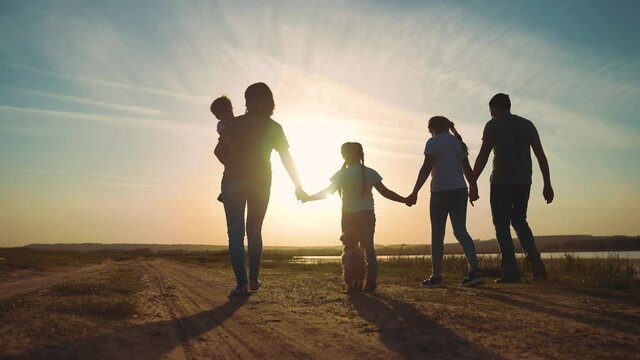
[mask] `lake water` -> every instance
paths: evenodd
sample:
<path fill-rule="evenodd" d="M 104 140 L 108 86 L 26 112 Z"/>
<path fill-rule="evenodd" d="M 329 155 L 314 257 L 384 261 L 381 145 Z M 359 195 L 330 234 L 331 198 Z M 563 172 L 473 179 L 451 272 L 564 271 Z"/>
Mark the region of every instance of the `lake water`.
<path fill-rule="evenodd" d="M 627 259 L 640 261 L 640 251 L 622 251 L 618 252 L 563 252 L 541 253 L 542 259 L 561 258 L 567 254 L 579 258 L 605 258 L 613 256 L 616 256 L 622 259 Z M 295 256 L 289 262 L 305 264 L 314 264 L 326 262 L 339 262 L 341 257 L 339 256 Z M 417 258 L 430 257 L 430 255 L 381 255 L 377 257 L 379 261 L 387 261 L 392 258 Z M 479 254 L 479 256 L 486 257 L 497 257 L 499 254 Z M 453 255 L 445 255 L 445 257 L 450 256 L 465 256 L 461 254 L 457 254 Z"/>

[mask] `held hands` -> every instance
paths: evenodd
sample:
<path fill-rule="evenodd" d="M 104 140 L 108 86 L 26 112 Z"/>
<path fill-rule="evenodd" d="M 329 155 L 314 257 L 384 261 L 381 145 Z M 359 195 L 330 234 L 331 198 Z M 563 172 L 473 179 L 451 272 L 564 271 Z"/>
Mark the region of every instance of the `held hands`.
<path fill-rule="evenodd" d="M 303 202 L 303 203 L 309 201 L 309 196 L 301 187 L 297 187 L 299 188 L 296 188 L 295 195 L 297 200 Z"/>
<path fill-rule="evenodd" d="M 410 207 L 416 204 L 417 202 L 417 194 L 415 193 L 411 193 L 410 195 L 406 197 L 405 205 L 406 205 Z"/>
<path fill-rule="evenodd" d="M 472 206 L 474 206 L 474 201 L 476 201 L 479 199 L 478 190 L 477 186 L 471 186 L 470 185 L 468 197 L 469 195 L 469 201 Z"/>
<path fill-rule="evenodd" d="M 311 197 L 308 194 L 304 193 L 303 196 L 302 194 L 298 200 L 302 202 L 303 203 L 305 203 L 311 201 Z"/>

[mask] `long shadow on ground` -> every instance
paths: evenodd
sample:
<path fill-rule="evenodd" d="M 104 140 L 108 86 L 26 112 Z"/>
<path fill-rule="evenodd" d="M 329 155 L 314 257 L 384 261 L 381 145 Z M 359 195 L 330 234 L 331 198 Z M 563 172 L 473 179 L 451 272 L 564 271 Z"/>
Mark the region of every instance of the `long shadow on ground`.
<path fill-rule="evenodd" d="M 201 312 L 185 317 L 142 324 L 117 330 L 113 332 L 85 338 L 66 343 L 40 347 L 19 356 L 16 358 L 37 359 L 114 359 L 118 358 L 143 359 L 153 359 L 162 357 L 188 341 L 214 329 L 222 324 L 247 302 L 248 297 L 229 298 L 229 301 L 213 309 Z M 175 332 L 175 336 L 170 335 Z"/>
<path fill-rule="evenodd" d="M 370 296 L 361 294 L 349 296 L 350 301 L 363 319 L 375 326 L 382 342 L 389 349 L 405 359 L 417 359 L 432 358 L 445 359 L 449 358 L 462 359 L 500 359 L 499 355 L 495 354 L 479 345 L 473 343 L 451 330 L 440 325 L 435 321 L 427 316 L 417 308 L 410 304 L 381 295 L 374 295 Z"/>
<path fill-rule="evenodd" d="M 466 291 L 473 291 L 476 295 L 500 302 L 506 305 L 522 309 L 526 311 L 539 313 L 604 329 L 618 331 L 633 335 L 637 335 L 640 330 L 640 325 L 638 317 L 634 315 L 615 312 L 604 309 L 593 309 L 582 314 L 571 311 L 563 311 L 563 305 L 550 301 L 537 298 L 533 299 L 522 295 L 486 287 Z"/>

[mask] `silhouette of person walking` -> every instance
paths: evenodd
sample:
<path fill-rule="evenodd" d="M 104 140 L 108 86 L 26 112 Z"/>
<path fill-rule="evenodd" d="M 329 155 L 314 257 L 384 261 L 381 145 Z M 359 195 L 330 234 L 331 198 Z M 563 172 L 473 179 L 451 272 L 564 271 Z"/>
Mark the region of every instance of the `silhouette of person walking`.
<path fill-rule="evenodd" d="M 491 210 L 497 238 L 502 256 L 501 263 L 504 275 L 495 282 L 502 283 L 520 282 L 520 275 L 515 257 L 515 252 L 510 230 L 510 225 L 514 228 L 528 261 L 532 268 L 534 279 L 546 279 L 546 271 L 535 243 L 534 236 L 527 222 L 527 210 L 532 180 L 532 164 L 530 148 L 532 149 L 538 161 L 544 181 L 543 195 L 548 204 L 553 201 L 554 193 L 551 184 L 549 166 L 536 128 L 532 122 L 510 112 L 511 104 L 508 94 L 498 93 L 490 100 L 489 105 L 492 118 L 484 128 L 482 145 L 474 166 L 474 173 L 477 179 L 486 165 L 491 149 L 494 154 L 493 169 L 490 179 L 491 186 L 490 193 Z"/>
<path fill-rule="evenodd" d="M 230 296 L 247 296 L 250 290 L 255 291 L 260 288 L 259 271 L 262 254 L 262 227 L 269 201 L 272 176 L 270 158 L 272 150 L 276 150 L 287 172 L 295 186 L 298 199 L 304 194 L 290 153 L 287 139 L 280 124 L 270 118 L 276 105 L 270 88 L 265 83 L 256 83 L 249 86 L 245 92 L 246 113 L 228 122 L 225 132 L 226 141 L 235 145 L 226 151 L 218 151 L 224 144 L 219 141 L 215 154 L 225 166 L 222 182 L 222 195 L 228 232 L 231 263 L 236 279 L 236 288 L 230 292 Z M 244 245 L 245 227 L 248 242 L 249 274 L 248 280 L 245 266 Z"/>

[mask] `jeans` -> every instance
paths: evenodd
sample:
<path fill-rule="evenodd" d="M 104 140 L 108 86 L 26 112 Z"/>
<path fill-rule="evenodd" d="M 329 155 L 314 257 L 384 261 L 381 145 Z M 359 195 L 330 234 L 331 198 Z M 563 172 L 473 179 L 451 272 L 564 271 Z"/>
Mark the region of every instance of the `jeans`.
<path fill-rule="evenodd" d="M 432 272 L 434 276 L 441 276 L 443 255 L 444 251 L 444 241 L 447 216 L 450 216 L 452 227 L 453 227 L 454 235 L 460 244 L 467 260 L 470 270 L 473 270 L 479 267 L 478 259 L 473 241 L 466 228 L 466 215 L 468 195 L 466 188 L 455 189 L 432 192 L 430 202 L 430 215 L 432 231 L 432 242 L 431 246 L 432 256 Z"/>
<path fill-rule="evenodd" d="M 248 283 L 244 256 L 245 250 L 244 246 L 245 226 L 245 207 L 247 211 L 246 224 L 246 233 L 248 242 L 249 264 L 249 279 L 258 281 L 259 270 L 262 254 L 262 227 L 270 196 L 270 184 L 260 184 L 244 181 L 230 181 L 222 183 L 222 192 L 229 239 L 229 250 L 231 262 L 238 287 Z"/>
<path fill-rule="evenodd" d="M 374 245 L 374 237 L 376 220 L 374 211 L 360 211 L 356 212 L 344 212 L 342 215 L 341 225 L 343 234 L 348 229 L 357 233 L 360 240 L 360 246 L 364 249 L 366 260 L 367 274 L 366 279 L 367 283 L 371 284 L 375 283 L 377 279 L 378 265 Z"/>
<path fill-rule="evenodd" d="M 531 230 L 527 222 L 527 209 L 531 185 L 491 185 L 490 199 L 493 221 L 496 231 L 496 236 L 502 256 L 501 265 L 506 276 L 519 276 L 510 226 L 514 228 L 527 259 L 533 264 L 541 262 L 540 254 L 535 244 L 535 240 Z"/>

